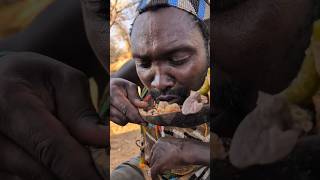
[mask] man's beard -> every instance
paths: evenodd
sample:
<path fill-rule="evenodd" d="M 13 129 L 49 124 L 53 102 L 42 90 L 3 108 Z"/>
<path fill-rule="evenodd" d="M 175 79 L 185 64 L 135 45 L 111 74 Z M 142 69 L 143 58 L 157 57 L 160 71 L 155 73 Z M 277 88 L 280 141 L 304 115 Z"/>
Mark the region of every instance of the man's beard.
<path fill-rule="evenodd" d="M 191 91 L 187 88 L 183 87 L 174 87 L 176 88 L 172 88 L 164 91 L 155 88 L 149 89 L 149 92 L 154 100 L 157 100 L 158 97 L 162 95 L 170 95 L 177 96 L 177 101 L 175 102 L 181 105 L 182 105 L 185 99 L 189 96 L 190 92 Z"/>

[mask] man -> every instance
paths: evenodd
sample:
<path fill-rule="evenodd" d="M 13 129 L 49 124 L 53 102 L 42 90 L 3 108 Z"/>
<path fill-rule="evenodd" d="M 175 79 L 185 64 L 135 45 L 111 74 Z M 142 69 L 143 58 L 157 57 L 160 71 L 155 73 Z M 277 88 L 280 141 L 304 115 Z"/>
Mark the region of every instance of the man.
<path fill-rule="evenodd" d="M 189 94 L 191 90 L 197 91 L 202 85 L 206 76 L 209 65 L 208 42 L 209 44 L 208 28 L 205 24 L 204 20 L 209 18 L 209 4 L 202 0 L 196 1 L 186 1 L 169 2 L 163 1 L 141 1 L 139 8 L 139 14 L 136 18 L 132 27 L 131 36 L 131 42 L 133 58 L 141 85 L 148 89 L 155 99 L 159 101 L 166 101 L 170 103 L 176 102 L 182 104 Z M 111 78 L 110 83 L 110 114 L 111 120 L 120 125 L 124 125 L 129 122 L 142 124 L 143 134 L 147 135 L 145 140 L 144 157 L 135 158 L 119 166 L 111 175 L 111 179 L 146 179 L 149 175 L 139 165 L 139 159 L 145 158 L 150 167 L 151 175 L 152 179 L 163 178 L 179 178 L 183 179 L 187 178 L 209 179 L 209 169 L 201 167 L 208 167 L 210 163 L 210 150 L 209 141 L 196 141 L 191 138 L 184 138 L 184 139 L 172 137 L 166 134 L 166 138 L 160 138 L 155 142 L 148 138 L 153 130 L 150 124 L 146 124 L 139 114 L 138 108 L 145 108 L 148 104 L 140 100 L 137 90 L 137 85 L 124 79 L 118 78 Z M 200 165 L 200 167 L 194 168 L 189 168 L 187 173 L 182 171 L 178 173 L 165 174 L 165 171 L 172 171 L 178 168 L 190 166 L 191 165 Z M 203 139 L 208 138 L 206 134 Z"/>
<path fill-rule="evenodd" d="M 244 117 L 255 108 L 258 91 L 263 91 L 271 94 L 275 94 L 288 87 L 292 80 L 296 76 L 305 55 L 305 50 L 309 46 L 313 21 L 319 17 L 319 1 L 309 0 L 288 1 L 286 0 L 273 0 L 269 1 L 261 0 L 250 0 L 220 1 L 218 0 L 214 2 L 213 30 L 214 50 L 213 87 L 213 106 L 214 114 L 218 114 L 213 119 L 213 124 L 212 129 L 221 137 L 227 139 L 231 139 L 237 127 Z M 280 178 L 285 179 L 298 177 L 302 179 L 307 177 L 312 178 L 319 177 L 318 158 L 308 161 L 305 158 L 307 154 L 317 157 L 318 152 L 319 136 L 309 138 L 305 139 L 298 143 L 294 152 L 301 153 L 293 160 L 283 161 L 269 166 L 255 167 L 246 169 L 240 171 L 232 167 L 216 161 L 212 163 L 214 170 L 214 178 L 223 179 L 230 179 L 235 178 L 242 179 L 246 179 L 254 177 L 268 179 Z M 129 64 L 124 70 L 130 70 L 133 64 Z M 120 72 L 119 74 L 126 77 L 125 72 Z M 299 14 L 299 16 L 293 16 L 293 14 Z"/>
<path fill-rule="evenodd" d="M 295 1 L 283 0 L 248 0 L 244 1 L 230 1 L 229 5 L 215 6 L 213 37 L 216 65 L 214 70 L 215 108 L 222 118 L 215 118 L 213 127 L 220 136 L 231 137 L 237 125 L 245 114 L 253 109 L 255 105 L 257 90 L 263 90 L 270 93 L 276 93 L 287 87 L 297 72 L 304 56 L 304 50 L 308 47 L 313 19 L 313 13 L 315 0 L 299 0 Z M 31 127 L 45 124 L 41 120 L 48 118 L 38 118 L 42 112 L 26 109 L 24 96 L 30 98 L 29 93 L 24 94 L 18 93 L 18 89 L 29 90 L 37 95 L 49 92 L 48 84 L 40 83 L 42 79 L 38 81 L 29 81 L 32 73 L 32 78 L 39 77 L 43 71 L 37 71 L 43 67 L 53 67 L 54 71 L 46 71 L 54 75 L 68 72 L 74 75 L 73 77 L 79 77 L 79 73 L 61 64 L 56 64 L 54 60 L 41 56 L 45 61 L 34 58 L 30 58 L 30 54 L 21 54 L 17 56 L 11 56 L 10 60 L 0 61 L 1 123 L 1 148 L 1 154 L 9 154 L 9 156 L 0 156 L 1 172 L 6 172 L 8 178 L 22 177 L 26 179 L 32 177 L 36 179 L 50 179 L 53 174 L 61 179 L 99 179 L 91 166 L 92 162 L 81 147 L 73 141 L 71 147 L 60 138 L 55 140 L 44 138 L 49 141 L 37 141 L 37 136 L 30 136 L 36 132 L 42 133 L 48 132 L 59 134 L 60 130 L 52 132 L 52 126 L 46 126 L 32 131 Z M 246 179 L 253 176 L 268 179 L 282 177 L 288 179 L 283 173 L 290 174 L 277 166 L 273 166 L 279 174 L 272 174 L 267 167 L 263 166 L 248 170 L 237 176 Z M 11 116 L 13 112 L 6 111 L 9 107 L 3 111 L 2 108 L 9 106 L 8 97 L 16 98 L 15 106 L 20 108 L 13 108 L 19 113 L 19 109 L 30 113 L 25 113 L 15 118 Z M 87 1 L 83 1 L 88 18 L 95 18 L 100 22 L 102 16 L 93 16 L 97 11 L 97 7 Z M 91 104 L 85 100 L 86 90 L 79 94 L 69 93 L 70 91 L 75 92 L 67 88 L 61 93 L 68 97 L 79 98 L 85 104 Z M 302 179 L 310 173 L 310 166 L 314 175 L 318 169 L 318 158 L 312 163 L 306 164 L 306 171 L 298 177 Z M 118 77 L 134 78 L 134 63 L 130 62 L 124 70 L 133 70 L 126 73 L 122 71 L 118 73 Z M 306 147 L 310 144 L 318 144 L 320 138 L 314 137 L 301 144 Z M 86 125 L 78 124 L 77 118 L 66 122 L 77 124 L 77 128 L 68 126 L 72 132 Z M 80 135 L 85 133 L 74 133 L 70 135 L 64 130 L 64 135 L 68 135 L 68 139 L 77 137 L 83 140 L 87 139 Z M 80 149 L 80 156 L 75 157 L 72 153 L 65 154 L 66 149 L 78 149 L 71 152 L 76 152 Z M 100 62 L 107 56 L 107 51 L 100 47 Z M 56 106 L 64 107 L 64 102 L 70 102 L 64 98 L 60 99 Z M 56 119 L 50 119 L 50 123 L 61 127 L 62 123 Z M 39 102 L 55 100 L 55 96 L 50 95 L 49 98 L 42 98 Z M 317 149 L 310 148 L 310 152 L 314 155 L 319 154 Z M 33 145 L 38 145 L 40 150 L 33 152 Z M 42 108 L 51 110 L 50 103 Z M 29 63 L 35 61 L 43 63 L 35 65 Z M 68 82 L 72 85 L 73 80 L 78 78 L 71 78 Z M 83 86 L 79 83 L 77 90 L 81 90 Z M 296 176 L 297 171 L 288 171 Z M 34 114 L 34 118 L 26 117 L 30 114 Z M 306 156 L 301 156 L 299 160 L 304 160 Z M 69 83 L 63 83 L 59 86 L 64 86 Z M 14 88 L 3 88 L 9 85 Z M 44 174 L 48 175 L 48 171 L 51 176 L 48 178 Z M 57 87 L 56 83 L 49 87 Z M 108 67 L 108 62 L 102 61 Z M 22 129 L 20 123 L 25 123 Z M 91 136 L 96 133 L 86 133 Z M 15 70 L 11 67 L 20 67 Z M 36 71 L 33 67 L 39 67 Z M 213 1 L 217 3 L 224 1 Z M 12 85 L 23 85 L 18 87 Z M 61 147 L 56 149 L 52 147 Z M 76 161 L 77 163 L 69 164 Z M 98 34 L 94 33 L 90 36 Z"/>
<path fill-rule="evenodd" d="M 92 104 L 89 94 L 87 77 L 77 70 L 48 57 L 34 53 L 23 53 L 8 52 L 1 53 L 0 64 L 1 81 L 0 86 L 0 107 L 1 111 L 0 122 L 0 147 L 0 179 L 37 179 L 41 180 L 58 179 L 70 180 L 75 179 L 103 179 L 96 169 L 90 152 L 84 145 L 91 145 L 97 147 L 107 147 L 107 127 L 98 125 L 102 122 Z M 89 1 L 83 0 L 81 3 L 88 37 L 101 63 L 108 64 L 107 37 L 107 30 L 106 1 Z M 106 169 L 107 163 L 104 159 L 103 165 Z"/>

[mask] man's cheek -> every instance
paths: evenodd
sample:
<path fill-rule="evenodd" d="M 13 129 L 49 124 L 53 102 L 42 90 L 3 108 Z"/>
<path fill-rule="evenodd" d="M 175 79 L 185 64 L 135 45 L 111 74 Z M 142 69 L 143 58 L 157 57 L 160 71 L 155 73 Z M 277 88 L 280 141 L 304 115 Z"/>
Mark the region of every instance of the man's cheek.
<path fill-rule="evenodd" d="M 141 82 L 145 87 L 150 88 L 151 86 L 151 84 L 152 80 L 150 80 L 147 70 L 144 69 L 137 66 L 136 67 L 137 74 Z"/>
<path fill-rule="evenodd" d="M 200 81 L 202 80 L 197 77 L 192 75 L 190 77 L 190 73 L 186 74 L 178 74 L 177 77 L 178 77 L 177 80 L 177 85 L 179 85 L 186 88 L 190 90 L 196 90 L 200 88 L 201 86 L 199 82 Z M 186 72 L 188 72 L 187 70 Z"/>
<path fill-rule="evenodd" d="M 203 64 L 203 66 L 199 66 L 199 64 L 195 65 L 192 64 L 188 67 L 184 68 L 182 72 L 177 73 L 176 78 L 177 76 L 177 81 L 185 87 L 186 87 L 191 90 L 199 90 L 202 85 L 206 76 L 206 74 L 208 67 Z"/>

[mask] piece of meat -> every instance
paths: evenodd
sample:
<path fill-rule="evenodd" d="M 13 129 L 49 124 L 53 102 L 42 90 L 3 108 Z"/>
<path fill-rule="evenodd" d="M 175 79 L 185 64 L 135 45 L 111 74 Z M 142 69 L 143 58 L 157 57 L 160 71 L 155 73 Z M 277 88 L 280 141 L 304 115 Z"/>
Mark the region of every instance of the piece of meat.
<path fill-rule="evenodd" d="M 233 165 L 239 168 L 244 168 L 252 165 L 265 164 L 271 163 L 279 160 L 287 156 L 295 146 L 299 136 L 305 131 L 310 130 L 312 126 L 310 114 L 297 106 L 290 104 L 285 97 L 278 95 L 270 95 L 260 92 L 258 98 L 257 107 L 249 114 L 245 118 L 238 127 L 233 137 L 229 153 L 230 161 Z"/>
<path fill-rule="evenodd" d="M 182 106 L 182 114 L 186 115 L 190 114 L 194 114 L 200 111 L 202 108 L 204 104 L 203 104 L 200 93 L 192 91 L 190 95 L 184 102 Z"/>

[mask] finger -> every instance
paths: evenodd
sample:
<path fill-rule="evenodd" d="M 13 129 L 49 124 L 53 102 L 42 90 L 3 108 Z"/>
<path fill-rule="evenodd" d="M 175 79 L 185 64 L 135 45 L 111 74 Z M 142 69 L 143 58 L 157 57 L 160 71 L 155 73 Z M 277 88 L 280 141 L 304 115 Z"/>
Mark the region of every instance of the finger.
<path fill-rule="evenodd" d="M 153 166 L 151 166 L 151 170 L 150 168 L 152 180 L 157 180 L 160 178 L 158 176 L 160 172 L 160 166 L 157 165 L 157 163 Z"/>
<path fill-rule="evenodd" d="M 111 106 L 110 111 L 110 117 L 113 122 L 119 125 L 123 126 L 127 124 L 128 122 L 126 121 L 126 117 L 113 106 Z"/>
<path fill-rule="evenodd" d="M 112 105 L 117 108 L 117 110 L 121 112 L 125 115 L 129 122 L 140 124 L 144 124 L 145 122 L 140 115 L 137 108 L 134 106 L 132 104 L 124 95 L 119 95 L 118 97 L 113 99 Z"/>
<path fill-rule="evenodd" d="M 150 160 L 149 164 L 151 168 L 151 174 L 153 178 L 158 178 L 158 175 L 163 172 L 164 169 L 165 171 L 165 166 L 164 166 L 166 162 L 165 161 L 163 155 L 164 155 L 162 150 L 161 147 L 157 146 L 158 141 L 152 148 L 151 151 L 150 156 Z M 153 176 L 152 174 L 153 172 Z"/>
<path fill-rule="evenodd" d="M 7 98 L 8 106 L 4 109 L 7 113 L 6 120 L 2 120 L 0 126 L 0 131 L 2 132 L 30 154 L 36 160 L 41 162 L 45 166 L 61 180 L 77 180 L 88 179 L 97 180 L 101 179 L 97 171 L 94 166 L 94 163 L 89 152 L 72 137 L 62 123 L 56 119 L 53 115 L 46 110 L 46 107 L 38 97 L 29 94 L 25 90 L 21 91 L 11 97 Z"/>
<path fill-rule="evenodd" d="M 137 86 L 135 84 L 131 83 L 132 84 L 128 85 L 127 91 L 128 97 L 132 104 L 133 103 L 136 107 L 140 108 L 144 108 L 148 107 L 148 103 L 143 101 L 139 98 L 139 95 L 137 90 Z"/>
<path fill-rule="evenodd" d="M 19 147 L 8 139 L 4 137 L 4 136 L 0 134 L 0 147 L 1 145 L 0 152 L 0 169 L 1 171 L 5 171 L 9 173 L 14 174 L 26 180 L 35 180 L 33 179 L 42 180 L 52 180 L 56 179 L 48 170 L 39 163 L 35 161 L 32 157 Z M 14 176 L 10 177 L 14 179 Z M 1 179 L 7 179 L 5 178 L 0 178 Z"/>
<path fill-rule="evenodd" d="M 162 140 L 163 139 L 158 139 L 158 140 L 152 147 L 150 155 L 150 164 L 152 167 L 155 163 L 156 162 L 160 163 L 158 162 L 161 162 L 159 160 L 163 159 L 162 156 L 165 155 L 165 154 L 161 145 L 159 145 Z"/>
<path fill-rule="evenodd" d="M 156 157 L 155 157 L 157 153 L 155 153 L 157 147 L 156 144 L 158 143 L 155 143 L 152 147 L 151 151 L 150 152 L 149 165 L 152 166 L 153 166 L 156 159 Z"/>
<path fill-rule="evenodd" d="M 109 129 L 105 126 L 99 125 L 100 119 L 92 103 L 90 93 L 88 80 L 86 76 L 81 72 L 70 67 L 67 69 L 63 69 L 61 73 L 53 77 L 52 83 L 56 89 L 56 94 L 57 112 L 60 120 L 67 126 L 70 131 L 72 135 L 85 144 L 90 145 L 102 147 L 107 147 L 109 143 L 109 139 L 107 138 L 109 133 Z"/>
<path fill-rule="evenodd" d="M 5 172 L 0 172 L 0 179 L 3 180 L 25 180 L 23 179 L 22 179 L 19 177 L 15 175 Z"/>
<path fill-rule="evenodd" d="M 129 100 L 125 100 L 125 104 L 121 106 L 127 108 L 126 117 L 128 118 L 129 122 L 135 123 L 143 125 L 147 124 L 146 123 L 141 116 L 137 108 L 138 107 L 133 106 Z"/>
<path fill-rule="evenodd" d="M 123 82 L 121 83 L 123 83 L 121 87 L 119 85 L 111 86 L 111 91 L 110 89 L 111 97 L 111 104 L 118 109 L 121 113 L 125 115 L 130 122 L 138 124 L 144 124 L 146 123 L 141 117 L 137 107 L 128 99 L 129 95 L 127 91 L 129 91 L 131 98 L 138 98 L 137 96 L 133 97 L 132 93 L 138 91 L 133 87 L 136 87 L 136 85 L 127 81 Z M 129 87 L 131 87 L 131 90 L 128 90 Z"/>

